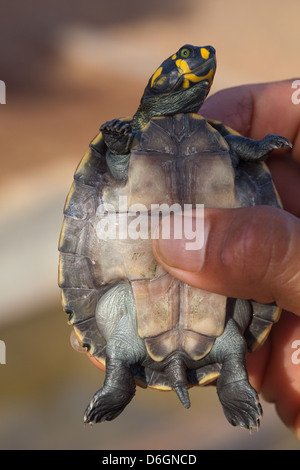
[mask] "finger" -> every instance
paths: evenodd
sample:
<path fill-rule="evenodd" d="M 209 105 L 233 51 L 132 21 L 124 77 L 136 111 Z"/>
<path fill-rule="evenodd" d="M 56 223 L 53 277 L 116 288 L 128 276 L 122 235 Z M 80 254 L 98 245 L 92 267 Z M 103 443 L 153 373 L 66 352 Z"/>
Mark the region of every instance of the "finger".
<path fill-rule="evenodd" d="M 272 329 L 271 340 L 271 351 L 268 364 L 265 370 L 263 383 L 261 385 L 261 392 L 266 400 L 275 403 L 278 414 L 286 425 L 294 430 L 300 440 L 300 318 L 288 312 L 283 312 L 281 319 Z"/>
<path fill-rule="evenodd" d="M 267 164 L 271 172 L 273 181 L 278 192 L 284 209 L 300 218 L 300 164 L 290 158 L 285 158 L 275 155 L 271 158 L 267 160 Z"/>
<path fill-rule="evenodd" d="M 266 206 L 253 207 L 234 209 L 205 209 L 204 221 L 205 237 L 203 248 L 198 250 L 186 250 L 187 242 L 184 237 L 180 239 L 163 239 L 153 240 L 153 248 L 154 254 L 161 265 L 174 276 L 191 285 L 231 297 L 246 299 L 251 298 L 259 302 L 266 303 L 275 301 L 281 307 L 300 315 L 300 223 L 299 219 L 280 209 Z M 173 221 L 176 227 L 176 216 Z"/>

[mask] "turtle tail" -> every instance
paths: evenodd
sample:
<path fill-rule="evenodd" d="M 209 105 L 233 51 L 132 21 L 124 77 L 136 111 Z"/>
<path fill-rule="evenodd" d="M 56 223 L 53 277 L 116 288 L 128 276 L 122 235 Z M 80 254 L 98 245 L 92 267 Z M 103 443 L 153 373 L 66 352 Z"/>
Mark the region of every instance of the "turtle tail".
<path fill-rule="evenodd" d="M 187 368 L 185 363 L 183 359 L 178 355 L 172 355 L 171 359 L 168 363 L 165 369 L 165 372 L 170 382 L 170 384 L 185 408 L 190 408 L 190 401 L 188 391 Z"/>

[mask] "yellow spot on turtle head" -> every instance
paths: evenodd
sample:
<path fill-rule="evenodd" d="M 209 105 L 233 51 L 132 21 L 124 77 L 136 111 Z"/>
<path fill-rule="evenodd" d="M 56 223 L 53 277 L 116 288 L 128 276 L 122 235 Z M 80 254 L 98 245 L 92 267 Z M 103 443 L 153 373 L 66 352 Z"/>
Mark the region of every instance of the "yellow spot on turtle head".
<path fill-rule="evenodd" d="M 208 59 L 208 58 L 210 54 L 210 53 L 207 48 L 202 47 L 201 49 L 200 47 L 200 52 L 203 59 Z"/>
<path fill-rule="evenodd" d="M 212 81 L 214 70 L 212 69 L 211 68 L 207 74 L 202 76 L 198 76 L 192 73 L 190 73 L 186 74 L 185 78 L 195 83 L 199 82 L 203 80 L 207 80 L 210 82 Z"/>
<path fill-rule="evenodd" d="M 189 66 L 186 61 L 182 59 L 178 59 L 176 62 L 176 65 L 178 69 L 180 77 L 182 74 L 189 73 L 191 71 Z"/>
<path fill-rule="evenodd" d="M 151 81 L 151 88 L 153 87 L 154 83 L 154 82 L 161 73 L 162 71 L 162 67 L 159 67 L 153 75 Z"/>
<path fill-rule="evenodd" d="M 174 60 L 175 60 L 177 56 L 176 53 L 172 56 L 173 61 Z"/>
<path fill-rule="evenodd" d="M 163 75 L 156 80 L 156 84 L 160 86 L 164 84 L 164 83 L 167 79 L 167 76 L 165 75 Z"/>
<path fill-rule="evenodd" d="M 190 83 L 188 79 L 184 79 L 183 86 L 183 88 L 188 88 L 190 85 Z"/>

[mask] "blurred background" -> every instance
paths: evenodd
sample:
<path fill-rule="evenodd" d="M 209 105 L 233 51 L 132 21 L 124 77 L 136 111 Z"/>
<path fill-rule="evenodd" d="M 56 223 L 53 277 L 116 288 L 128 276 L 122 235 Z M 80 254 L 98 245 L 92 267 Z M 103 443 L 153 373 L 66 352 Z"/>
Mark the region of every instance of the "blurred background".
<path fill-rule="evenodd" d="M 253 82 L 271 81 L 299 77 L 299 28 L 300 4 L 298 0 L 212 0 L 208 1 L 196 0 L 79 0 L 75 1 L 1 0 L 0 31 L 0 79 L 6 83 L 6 104 L 0 107 L 0 152 L 1 157 L 0 190 L 0 286 L 1 291 L 0 338 L 6 345 L 6 364 L 0 365 L 0 449 L 300 449 L 300 444 L 278 418 L 273 406 L 263 402 L 264 415 L 260 431 L 250 436 L 248 432 L 230 427 L 225 419 L 213 387 L 191 390 L 192 408 L 185 411 L 174 394 L 138 389 L 136 397 L 116 421 L 85 428 L 82 421 L 83 413 L 93 394 L 102 384 L 104 375 L 94 367 L 86 357 L 74 351 L 69 344 L 70 327 L 60 305 L 60 293 L 57 286 L 58 242 L 64 202 L 77 164 L 103 121 L 116 117 L 133 114 L 149 77 L 160 63 L 185 43 L 216 46 L 218 68 L 212 92 L 222 88 Z"/>

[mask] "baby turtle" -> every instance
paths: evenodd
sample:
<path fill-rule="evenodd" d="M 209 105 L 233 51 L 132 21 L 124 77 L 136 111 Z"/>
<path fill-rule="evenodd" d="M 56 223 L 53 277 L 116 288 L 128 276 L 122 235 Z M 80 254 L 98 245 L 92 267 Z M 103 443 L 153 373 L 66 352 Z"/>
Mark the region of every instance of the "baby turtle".
<path fill-rule="evenodd" d="M 264 342 L 274 322 L 278 320 L 281 310 L 274 304 L 263 305 L 251 300 L 232 299 L 189 286 L 164 271 L 153 256 L 150 223 L 142 237 L 141 224 L 153 219 L 153 214 L 164 214 L 164 208 L 203 206 L 219 208 L 234 208 L 263 204 L 281 206 L 269 172 L 264 162 L 271 150 L 292 146 L 285 137 L 269 134 L 259 141 L 246 138 L 219 122 L 207 119 L 197 114 L 210 89 L 216 69 L 215 49 L 211 46 L 199 47 L 185 45 L 162 63 L 149 80 L 136 113 L 131 119 L 116 119 L 104 123 L 77 168 L 64 210 L 64 219 L 60 240 L 59 284 L 62 289 L 62 303 L 76 336 L 77 343 L 99 367 L 106 371 L 104 385 L 94 396 L 85 412 L 84 422 L 93 423 L 116 418 L 133 398 L 137 385 L 164 390 L 174 390 L 185 407 L 190 407 L 188 388 L 217 380 L 217 392 L 225 414 L 231 424 L 251 429 L 259 426 L 261 411 L 257 393 L 248 381 L 245 354 L 253 351 Z"/>

